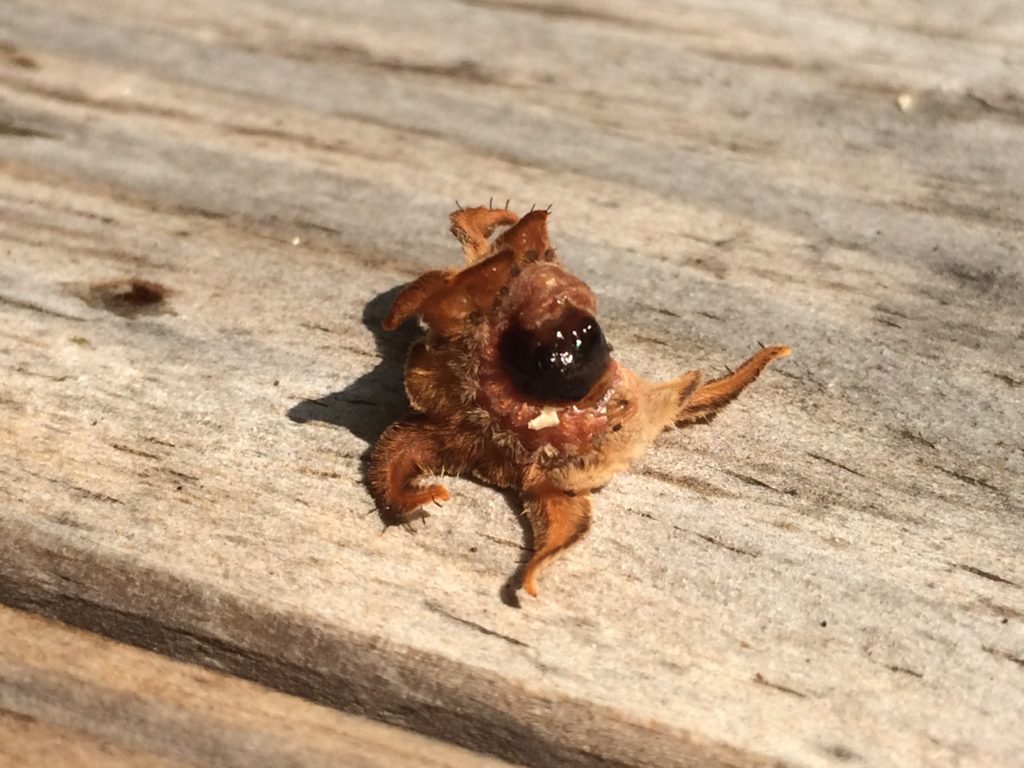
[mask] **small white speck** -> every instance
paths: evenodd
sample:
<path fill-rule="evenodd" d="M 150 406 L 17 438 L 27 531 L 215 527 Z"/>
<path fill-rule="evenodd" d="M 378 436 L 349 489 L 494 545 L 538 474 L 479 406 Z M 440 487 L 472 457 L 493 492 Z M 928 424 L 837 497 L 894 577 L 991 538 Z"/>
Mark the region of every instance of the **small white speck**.
<path fill-rule="evenodd" d="M 301 239 L 298 237 L 294 237 L 291 242 L 292 246 L 297 246 L 301 244 Z"/>
<path fill-rule="evenodd" d="M 532 430 L 538 430 L 558 425 L 560 422 L 558 413 L 555 408 L 549 406 L 542 409 L 539 415 L 528 422 L 528 428 Z"/>
<path fill-rule="evenodd" d="M 909 112 L 914 108 L 916 100 L 912 94 L 908 93 L 902 93 L 896 98 L 896 103 L 901 112 Z"/>

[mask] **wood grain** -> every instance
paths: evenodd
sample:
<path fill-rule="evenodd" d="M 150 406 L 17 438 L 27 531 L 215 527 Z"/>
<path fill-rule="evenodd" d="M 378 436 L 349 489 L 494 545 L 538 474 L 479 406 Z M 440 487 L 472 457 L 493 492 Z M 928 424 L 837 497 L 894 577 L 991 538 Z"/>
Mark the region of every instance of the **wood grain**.
<path fill-rule="evenodd" d="M 386 722 L 532 765 L 1019 765 L 1024 743 L 1024 490 L 1022 192 L 1024 173 L 1024 21 L 1015 2 L 630 2 L 541 4 L 522 0 L 348 3 L 184 0 L 167 7 L 117 0 L 7 0 L 0 20 L 0 600 Z M 712 425 L 666 435 L 640 465 L 598 495 L 591 535 L 545 575 L 540 599 L 511 610 L 498 595 L 524 552 L 518 515 L 497 492 L 454 480 L 452 501 L 414 535 L 381 531 L 360 477 L 366 447 L 404 407 L 399 375 L 406 336 L 377 330 L 395 288 L 423 270 L 459 260 L 444 226 L 453 199 L 475 204 L 493 197 L 518 209 L 553 202 L 552 237 L 564 260 L 595 288 L 615 354 L 650 377 L 697 367 L 712 375 L 744 359 L 760 340 L 796 350 Z M 118 295 L 133 277 L 166 286 L 164 300 L 138 306 Z"/>
<path fill-rule="evenodd" d="M 0 765 L 15 766 L 217 766 L 433 766 L 451 768 L 508 765 L 419 736 L 341 713 L 234 678 L 178 662 L 14 610 L 0 607 Z"/>

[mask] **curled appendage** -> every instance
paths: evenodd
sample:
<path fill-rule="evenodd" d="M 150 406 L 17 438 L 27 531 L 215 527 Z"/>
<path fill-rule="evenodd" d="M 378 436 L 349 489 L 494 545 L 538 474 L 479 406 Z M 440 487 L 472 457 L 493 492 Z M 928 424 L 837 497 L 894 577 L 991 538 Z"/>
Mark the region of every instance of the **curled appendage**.
<path fill-rule="evenodd" d="M 515 253 L 508 249 L 504 251 L 460 270 L 437 270 L 426 273 L 409 285 L 397 296 L 387 317 L 382 323 L 384 330 L 394 330 L 408 318 L 417 315 L 439 336 L 449 338 L 465 333 L 471 325 L 466 322 L 473 313 L 490 312 L 496 295 L 506 285 L 515 266 Z"/>
<path fill-rule="evenodd" d="M 450 497 L 446 488 L 438 484 L 424 486 L 417 483 L 424 473 L 442 469 L 447 432 L 442 426 L 425 420 L 394 423 L 381 435 L 371 455 L 368 475 L 370 491 L 385 523 L 389 525 L 402 524 L 421 516 L 420 508 L 431 502 L 447 501 Z"/>
<path fill-rule="evenodd" d="M 755 380 L 766 366 L 773 360 L 791 355 L 791 349 L 786 346 L 765 347 L 746 361 L 735 372 L 704 384 L 694 393 L 680 410 L 675 423 L 680 426 L 701 421 L 708 421 L 741 393 L 743 389 Z"/>
<path fill-rule="evenodd" d="M 538 596 L 537 576 L 553 559 L 578 540 L 590 529 L 590 502 L 586 495 L 569 495 L 562 491 L 553 489 L 539 494 L 529 494 L 524 497 L 524 512 L 533 530 L 534 552 L 523 573 L 522 586 L 531 596 Z"/>
<path fill-rule="evenodd" d="M 509 210 L 480 207 L 457 210 L 450 215 L 450 231 L 463 246 L 467 264 L 471 265 L 491 254 L 491 245 L 489 239 L 497 227 L 514 225 L 520 218 Z"/>
<path fill-rule="evenodd" d="M 403 289 L 395 299 L 388 315 L 382 323 L 384 329 L 390 331 L 396 329 L 409 318 L 421 313 L 423 306 L 436 294 L 446 287 L 454 270 L 433 270 L 422 275 Z"/>

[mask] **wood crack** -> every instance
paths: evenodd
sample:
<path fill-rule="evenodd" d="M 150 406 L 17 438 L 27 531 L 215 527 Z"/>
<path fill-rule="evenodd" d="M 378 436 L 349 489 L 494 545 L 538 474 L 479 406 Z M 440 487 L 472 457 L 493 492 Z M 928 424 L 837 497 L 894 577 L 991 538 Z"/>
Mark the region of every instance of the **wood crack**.
<path fill-rule="evenodd" d="M 870 479 L 863 473 L 837 461 L 813 452 L 807 452 L 807 456 L 843 470 L 855 476 L 865 479 Z"/>
<path fill-rule="evenodd" d="M 996 574 L 970 565 L 955 563 L 954 566 L 961 570 L 991 581 L 1020 588 L 1020 585 L 1010 580 L 1004 578 Z"/>
<path fill-rule="evenodd" d="M 726 474 L 735 478 L 749 485 L 766 489 L 782 495 L 795 496 L 799 493 L 794 489 L 783 490 L 757 478 L 727 469 L 723 470 Z"/>
<path fill-rule="evenodd" d="M 787 694 L 801 699 L 808 698 L 808 694 L 802 692 L 790 687 L 767 680 L 762 674 L 758 672 L 753 676 L 753 681 L 758 684 Z"/>
<path fill-rule="evenodd" d="M 62 312 L 45 307 L 35 303 L 6 295 L 0 294 L 0 303 L 17 308 L 23 309 L 53 317 L 80 322 L 86 321 L 86 318 L 66 314 Z"/>
<path fill-rule="evenodd" d="M 1012 662 L 1019 666 L 1024 667 L 1024 657 L 1016 655 L 1011 653 L 991 646 L 986 645 L 982 647 L 984 651 L 998 658 L 1001 658 Z"/>
<path fill-rule="evenodd" d="M 697 536 L 701 539 L 716 546 L 731 552 L 753 558 L 759 557 L 760 553 L 755 552 L 733 545 L 728 544 L 716 538 L 709 535 L 698 533 Z"/>
<path fill-rule="evenodd" d="M 425 601 L 424 606 L 430 611 L 457 623 L 470 628 L 484 635 L 497 638 L 516 646 L 530 648 L 529 644 L 512 637 L 486 627 L 478 623 L 455 615 L 443 609 L 439 604 L 429 601 Z"/>

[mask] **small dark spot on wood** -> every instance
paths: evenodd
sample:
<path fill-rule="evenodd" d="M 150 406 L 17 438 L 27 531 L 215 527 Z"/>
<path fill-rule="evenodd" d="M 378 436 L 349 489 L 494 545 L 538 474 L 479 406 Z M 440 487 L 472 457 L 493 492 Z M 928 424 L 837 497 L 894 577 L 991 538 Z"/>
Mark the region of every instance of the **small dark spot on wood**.
<path fill-rule="evenodd" d="M 620 424 L 615 424 L 612 428 L 612 432 L 618 432 L 622 430 L 624 425 Z"/>
<path fill-rule="evenodd" d="M 39 66 L 36 60 L 29 56 L 24 54 L 16 54 L 9 58 L 10 63 L 14 64 L 14 65 L 24 69 L 38 69 Z"/>
<path fill-rule="evenodd" d="M 860 756 L 852 750 L 842 745 L 837 744 L 835 745 L 829 745 L 824 748 L 826 752 L 841 761 L 848 762 L 856 759 L 860 759 Z"/>
<path fill-rule="evenodd" d="M 909 668 L 897 665 L 887 665 L 887 668 L 891 671 L 912 676 L 918 678 L 923 678 L 924 674 Z"/>
<path fill-rule="evenodd" d="M 37 718 L 20 712 L 9 709 L 3 706 L 0 706 L 0 713 L 15 720 L 27 723 L 36 723 L 40 721 Z"/>
<path fill-rule="evenodd" d="M 299 325 L 306 329 L 319 331 L 327 333 L 338 333 L 332 329 L 321 324 L 309 322 L 303 322 Z"/>
<path fill-rule="evenodd" d="M 7 42 L 0 41 L 0 62 L 10 64 L 25 69 L 38 69 L 39 66 L 36 60 L 21 51 L 12 44 Z"/>
<path fill-rule="evenodd" d="M 273 386 L 275 387 L 279 386 L 280 383 L 279 380 L 274 380 L 273 382 Z"/>
<path fill-rule="evenodd" d="M 828 620 L 823 620 L 819 623 L 822 628 L 826 628 L 828 626 L 827 621 Z"/>
<path fill-rule="evenodd" d="M 72 292 L 90 306 L 103 309 L 119 316 L 130 318 L 145 314 L 157 314 L 168 311 L 165 306 L 166 300 L 172 291 L 157 282 L 133 278 L 95 283 L 83 287 L 71 286 Z"/>
<path fill-rule="evenodd" d="M 474 553 L 478 552 L 478 548 L 474 546 L 469 548 L 469 552 Z"/>
<path fill-rule="evenodd" d="M 228 218 L 227 214 L 222 212 L 187 205 L 177 206 L 175 210 L 183 215 L 198 216 L 205 219 L 214 220 L 222 220 Z"/>

